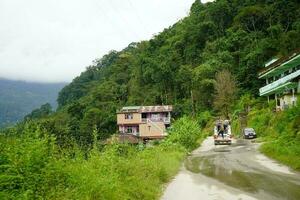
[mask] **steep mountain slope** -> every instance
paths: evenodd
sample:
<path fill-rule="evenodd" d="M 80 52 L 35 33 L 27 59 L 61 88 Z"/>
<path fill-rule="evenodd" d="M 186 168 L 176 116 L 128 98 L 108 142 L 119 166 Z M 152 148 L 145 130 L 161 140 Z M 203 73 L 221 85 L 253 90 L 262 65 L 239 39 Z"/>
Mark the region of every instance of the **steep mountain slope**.
<path fill-rule="evenodd" d="M 99 130 L 99 138 L 105 138 L 116 131 L 115 110 L 121 106 L 128 105 L 173 104 L 175 108 L 174 115 L 176 117 L 181 115 L 200 112 L 213 109 L 214 85 L 216 72 L 225 69 L 229 70 L 235 78 L 239 89 L 239 95 L 246 93 L 257 96 L 259 87 L 263 84 L 257 77 L 257 73 L 266 61 L 274 56 L 284 55 L 300 46 L 300 6 L 299 1 L 269 0 L 218 0 L 212 3 L 202 4 L 197 0 L 192 6 L 189 16 L 181 20 L 157 35 L 151 40 L 131 44 L 120 52 L 113 51 L 98 60 L 71 83 L 62 89 L 58 97 L 59 111 L 43 121 L 52 133 L 56 134 L 61 140 L 67 139 L 71 136 L 81 143 L 86 144 L 91 142 L 92 132 L 95 127 Z"/>
<path fill-rule="evenodd" d="M 7 125 L 12 124 L 23 119 L 24 116 L 29 113 L 34 109 L 48 102 L 54 107 L 58 106 L 57 105 L 56 101 L 59 91 L 67 84 L 63 83 L 48 84 L 36 83 L 32 83 L 20 81 L 15 81 L 3 79 L 0 79 L 0 127 Z"/>

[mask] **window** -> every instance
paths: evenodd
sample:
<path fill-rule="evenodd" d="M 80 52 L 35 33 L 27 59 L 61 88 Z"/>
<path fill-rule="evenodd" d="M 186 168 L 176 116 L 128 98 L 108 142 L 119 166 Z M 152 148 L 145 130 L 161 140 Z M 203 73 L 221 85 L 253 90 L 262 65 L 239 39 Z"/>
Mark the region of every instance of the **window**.
<path fill-rule="evenodd" d="M 126 129 L 126 133 L 132 133 L 133 131 L 132 127 L 130 126 L 129 125 Z"/>
<path fill-rule="evenodd" d="M 280 106 L 280 100 L 281 99 L 277 98 L 277 106 Z"/>
<path fill-rule="evenodd" d="M 125 114 L 125 119 L 133 119 L 133 114 L 131 113 L 127 113 L 129 114 Z"/>
<path fill-rule="evenodd" d="M 160 115 L 156 113 L 154 114 L 152 114 L 151 117 L 153 120 L 159 120 Z"/>

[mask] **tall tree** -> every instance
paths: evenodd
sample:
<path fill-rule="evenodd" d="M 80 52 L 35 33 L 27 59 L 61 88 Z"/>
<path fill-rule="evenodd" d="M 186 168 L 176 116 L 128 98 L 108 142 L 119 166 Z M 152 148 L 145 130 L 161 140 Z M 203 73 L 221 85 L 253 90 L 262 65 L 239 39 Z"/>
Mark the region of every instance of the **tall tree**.
<path fill-rule="evenodd" d="M 227 70 L 222 70 L 216 74 L 215 83 L 215 91 L 214 108 L 221 113 L 224 117 L 229 118 L 229 113 L 234 102 L 236 95 L 237 89 L 236 84 L 234 78 L 231 73 Z"/>

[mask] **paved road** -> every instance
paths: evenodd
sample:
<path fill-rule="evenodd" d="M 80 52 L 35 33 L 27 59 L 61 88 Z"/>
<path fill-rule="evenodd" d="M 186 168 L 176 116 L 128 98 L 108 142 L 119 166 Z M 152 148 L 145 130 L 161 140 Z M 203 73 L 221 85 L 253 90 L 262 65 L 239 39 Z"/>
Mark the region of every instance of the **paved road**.
<path fill-rule="evenodd" d="M 251 200 L 255 199 L 270 200 L 300 200 L 300 173 L 295 172 L 286 167 L 281 165 L 258 152 L 259 145 L 248 140 L 237 140 L 230 146 L 213 146 L 213 137 L 209 137 L 203 142 L 202 146 L 191 154 L 186 160 L 181 170 L 172 182 L 168 185 L 162 198 L 162 200 L 243 200 Z"/>

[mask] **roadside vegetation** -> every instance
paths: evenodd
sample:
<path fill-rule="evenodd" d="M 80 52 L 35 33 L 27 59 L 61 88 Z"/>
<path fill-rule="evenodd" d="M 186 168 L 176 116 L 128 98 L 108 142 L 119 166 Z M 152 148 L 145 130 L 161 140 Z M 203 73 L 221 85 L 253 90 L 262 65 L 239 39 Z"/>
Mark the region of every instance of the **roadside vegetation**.
<path fill-rule="evenodd" d="M 259 135 L 263 137 L 263 141 L 266 141 L 261 147 L 261 151 L 268 156 L 275 159 L 280 161 L 285 164 L 297 170 L 300 170 L 300 104 L 298 104 L 297 107 L 290 108 L 289 110 L 279 113 L 275 113 L 270 107 L 258 110 L 254 110 L 249 113 L 249 126 L 253 127 L 257 130 Z M 273 102 L 272 108 L 274 108 L 275 103 Z"/>
<path fill-rule="evenodd" d="M 26 127 L 21 136 L 17 136 L 12 132 L 8 135 L 0 135 L 0 199 L 118 199 L 158 199 L 162 191 L 163 187 L 177 172 L 186 153 L 197 147 L 205 137 L 202 133 L 200 127 L 196 121 L 187 117 L 183 117 L 175 122 L 173 128 L 170 132 L 168 138 L 158 144 L 154 143 L 147 147 L 142 144 L 138 145 L 122 144 L 114 143 L 103 146 L 100 141 L 94 142 L 92 148 L 87 151 L 80 150 L 74 143 L 68 148 L 61 149 L 56 143 L 56 138 L 50 135 L 38 126 Z M 95 140 L 98 133 L 94 130 Z"/>

